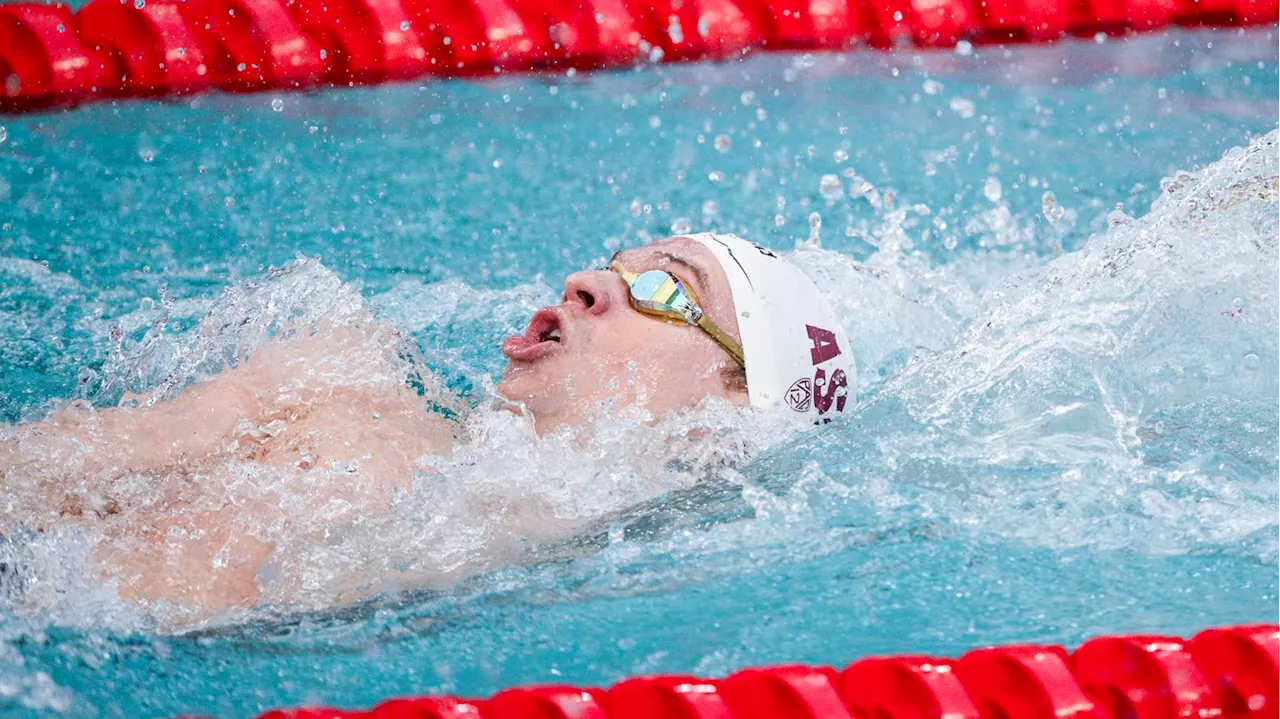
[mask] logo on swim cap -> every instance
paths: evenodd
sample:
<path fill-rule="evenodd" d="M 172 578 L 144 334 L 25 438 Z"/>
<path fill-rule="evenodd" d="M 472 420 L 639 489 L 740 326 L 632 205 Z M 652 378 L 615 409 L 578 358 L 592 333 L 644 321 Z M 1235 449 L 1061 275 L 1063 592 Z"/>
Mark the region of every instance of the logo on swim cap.
<path fill-rule="evenodd" d="M 793 383 L 787 391 L 785 395 L 785 400 L 788 406 L 795 411 L 800 412 L 807 412 L 810 407 L 811 398 L 812 394 L 811 389 L 811 382 L 809 378 L 800 378 Z"/>

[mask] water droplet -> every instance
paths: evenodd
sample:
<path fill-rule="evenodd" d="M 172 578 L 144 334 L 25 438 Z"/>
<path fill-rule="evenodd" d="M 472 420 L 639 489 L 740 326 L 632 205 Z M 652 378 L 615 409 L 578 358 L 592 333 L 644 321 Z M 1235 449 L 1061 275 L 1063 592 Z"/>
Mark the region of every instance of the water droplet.
<path fill-rule="evenodd" d="M 655 115 L 650 117 L 648 121 L 649 126 L 653 129 L 657 129 L 661 126 L 662 122 L 661 118 Z"/>
<path fill-rule="evenodd" d="M 1095 44 L 1105 44 L 1107 40 L 1107 36 L 1105 32 L 1097 32 L 1094 37 Z"/>
<path fill-rule="evenodd" d="M 282 112 L 284 105 L 284 101 L 280 98 L 276 98 L 271 101 L 271 107 L 273 111 L 278 112 Z"/>
<path fill-rule="evenodd" d="M 7 127 L 0 125 L 0 144 L 4 143 L 7 139 L 8 135 Z"/>
<path fill-rule="evenodd" d="M 833 160 L 837 163 L 841 163 L 845 162 L 849 159 L 849 155 L 847 151 L 842 148 L 838 148 L 833 153 Z"/>
<path fill-rule="evenodd" d="M 810 230 L 808 241 L 815 245 L 820 244 L 820 235 L 822 224 L 821 214 L 817 212 L 813 212 L 808 215 L 807 219 Z"/>
<path fill-rule="evenodd" d="M 672 42 L 677 45 L 683 42 L 684 37 L 682 28 L 677 17 L 672 16 L 671 21 L 667 30 L 667 33 Z"/>
<path fill-rule="evenodd" d="M 833 202 L 841 199 L 844 190 L 842 181 L 836 174 L 824 174 L 821 178 L 819 185 L 820 194 L 829 202 Z"/>
<path fill-rule="evenodd" d="M 720 183 L 724 178 L 724 172 L 716 170 L 708 173 L 708 180 L 714 183 Z"/>
<path fill-rule="evenodd" d="M 750 106 L 755 102 L 756 98 L 755 92 L 749 90 L 741 93 L 740 98 L 741 105 Z"/>
<path fill-rule="evenodd" d="M 670 231 L 672 235 L 682 235 L 690 233 L 692 230 L 692 223 L 690 219 L 681 217 L 683 218 L 676 218 L 672 223 L 670 227 Z"/>
<path fill-rule="evenodd" d="M 972 101 L 965 98 L 955 97 L 950 100 L 949 106 L 951 110 L 963 118 L 968 119 L 973 117 L 976 111 L 976 106 Z"/>
<path fill-rule="evenodd" d="M 1046 191 L 1042 196 L 1042 212 L 1045 218 L 1050 222 L 1055 224 L 1061 220 L 1065 214 L 1065 209 L 1058 202 L 1055 195 L 1052 191 Z"/>
<path fill-rule="evenodd" d="M 722 153 L 727 152 L 732 148 L 732 140 L 727 134 L 720 134 L 715 137 L 714 142 L 714 147 Z"/>
<path fill-rule="evenodd" d="M 1106 218 L 1109 228 L 1113 229 L 1119 227 L 1130 224 L 1134 219 L 1119 208 L 1108 213 Z"/>
<path fill-rule="evenodd" d="M 323 60 L 327 59 L 327 50 L 322 48 L 319 53 L 320 58 Z"/>
<path fill-rule="evenodd" d="M 237 71 L 241 72 L 245 71 L 245 70 L 247 66 L 246 64 L 242 62 L 237 65 Z"/>
<path fill-rule="evenodd" d="M 785 225 L 787 221 L 785 216 L 781 214 L 775 214 L 774 221 L 775 227 L 781 227 Z"/>
<path fill-rule="evenodd" d="M 145 0 L 135 0 L 134 3 L 135 8 L 139 9 L 143 9 L 145 6 Z"/>
<path fill-rule="evenodd" d="M 1259 356 L 1252 352 L 1245 355 L 1242 363 L 1245 370 L 1250 371 L 1255 371 L 1259 369 L 1261 362 Z"/>
<path fill-rule="evenodd" d="M 996 177 L 989 177 L 985 182 L 983 186 L 983 194 L 987 200 L 993 203 L 998 203 L 1002 198 L 1002 184 Z"/>
<path fill-rule="evenodd" d="M 142 161 L 148 163 L 152 162 L 156 154 L 151 137 L 144 132 L 139 134 L 137 141 L 137 154 Z"/>
<path fill-rule="evenodd" d="M 966 40 L 961 40 L 957 42 L 954 50 L 955 54 L 963 56 L 969 56 L 973 54 L 973 48 L 972 43 Z"/>
<path fill-rule="evenodd" d="M 923 83 L 922 88 L 925 93 L 929 95 L 937 95 L 944 89 L 942 83 L 932 79 L 928 79 Z"/>
<path fill-rule="evenodd" d="M 400 29 L 403 31 L 407 31 L 410 29 L 411 25 L 408 20 L 405 20 L 400 23 Z"/>

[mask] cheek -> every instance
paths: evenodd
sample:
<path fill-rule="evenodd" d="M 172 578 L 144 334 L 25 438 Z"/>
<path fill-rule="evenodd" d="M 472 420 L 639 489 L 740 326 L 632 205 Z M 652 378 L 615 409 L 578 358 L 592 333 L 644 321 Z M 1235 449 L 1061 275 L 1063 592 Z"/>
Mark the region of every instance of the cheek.
<path fill-rule="evenodd" d="M 591 327 L 586 335 L 586 341 L 580 345 L 581 353 L 609 365 L 621 366 L 633 361 L 641 362 L 655 353 L 655 349 L 662 346 L 669 330 L 663 323 L 640 315 L 629 314 Z"/>
<path fill-rule="evenodd" d="M 717 360 L 717 356 L 707 348 L 708 343 L 697 329 L 670 326 L 650 321 L 650 328 L 638 329 L 619 341 L 626 343 L 629 352 L 627 356 L 642 377 L 646 378 L 648 384 L 656 383 L 666 387 L 694 388 L 716 372 L 710 370 Z"/>

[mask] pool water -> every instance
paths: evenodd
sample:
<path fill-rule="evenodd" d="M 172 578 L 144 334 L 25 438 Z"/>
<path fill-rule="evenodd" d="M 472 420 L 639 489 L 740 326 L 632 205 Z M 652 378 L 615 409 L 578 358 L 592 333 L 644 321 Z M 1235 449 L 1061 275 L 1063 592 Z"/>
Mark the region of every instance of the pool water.
<path fill-rule="evenodd" d="M 309 93 L 210 95 L 164 102 L 120 102 L 0 121 L 0 421 L 32 420 L 73 397 L 109 406 L 129 391 L 171 393 L 216 369 L 199 359 L 244 339 L 233 329 L 209 339 L 196 326 L 209 315 L 265 331 L 282 318 L 311 322 L 366 306 L 411 335 L 431 369 L 472 405 L 481 405 L 504 364 L 497 344 L 555 296 L 563 275 L 650 239 L 704 228 L 732 231 L 792 254 L 837 305 L 856 348 L 859 412 L 849 420 L 774 442 L 770 419 L 704 418 L 759 449 L 747 464 L 703 482 L 649 461 L 642 444 L 658 434 L 606 426 L 596 447 L 532 438 L 509 420 L 477 410 L 479 441 L 403 502 L 390 523 L 362 525 L 335 546 L 298 547 L 302 595 L 177 636 L 164 629 L 164 607 L 133 607 L 85 576 L 83 533 L 32 540 L 23 592 L 0 593 L 0 713 L 13 716 L 160 717 L 186 712 L 245 718 L 269 706 L 314 703 L 361 707 L 394 695 L 441 692 L 483 696 L 519 682 L 606 684 L 636 673 L 724 674 L 744 665 L 785 662 L 842 663 L 877 652 L 957 654 L 975 646 L 1012 642 L 1074 643 L 1104 632 L 1192 633 L 1209 625 L 1277 620 L 1280 350 L 1277 346 L 1277 39 L 1274 27 L 1239 31 L 1185 31 L 1039 47 L 751 56 L 738 63 L 658 66 L 609 73 L 518 76 Z M 325 588 L 378 553 L 409 557 L 481 546 L 492 537 L 475 501 L 532 497 L 573 518 L 606 517 L 593 530 L 515 567 L 495 567 L 446 590 L 395 593 L 350 607 L 329 608 Z M 443 517 L 436 533 L 406 531 Z"/>

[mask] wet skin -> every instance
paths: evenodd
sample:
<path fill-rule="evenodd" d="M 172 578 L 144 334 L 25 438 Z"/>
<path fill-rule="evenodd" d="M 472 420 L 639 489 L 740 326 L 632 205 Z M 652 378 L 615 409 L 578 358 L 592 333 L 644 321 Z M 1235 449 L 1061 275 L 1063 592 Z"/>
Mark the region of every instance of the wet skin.
<path fill-rule="evenodd" d="M 105 535 L 94 557 L 102 578 L 116 580 L 120 596 L 137 601 L 168 600 L 188 610 L 178 623 L 191 626 L 226 610 L 260 602 L 259 573 L 276 549 L 260 529 L 292 522 L 300 497 L 317 512 L 337 502 L 347 509 L 326 521 L 338 523 L 388 509 L 393 491 L 409 488 L 420 457 L 450 455 L 459 428 L 426 408 L 424 400 L 404 384 L 403 367 L 395 355 L 396 331 L 370 317 L 364 324 L 319 328 L 265 344 L 238 366 L 198 383 L 170 401 L 149 406 L 108 408 L 69 407 L 38 423 L 0 429 L 0 491 L 11 498 L 0 517 L 0 533 L 18 524 L 40 532 L 66 522 L 89 524 Z M 511 408 L 530 416 L 538 433 L 588 425 L 604 411 L 637 404 L 655 418 L 715 397 L 746 405 L 746 392 L 725 387 L 721 371 L 735 364 L 724 349 L 698 328 L 641 314 L 630 303 L 628 286 L 616 272 L 593 270 L 574 273 L 566 279 L 561 303 L 536 312 L 526 332 L 503 343 L 509 362 L 497 390 Z M 707 250 L 688 238 L 670 238 L 614 256 L 632 273 L 662 268 L 690 286 L 708 316 L 735 339 L 739 336 L 726 276 Z M 246 465 L 270 468 L 272 481 L 261 488 L 242 481 Z M 425 583 L 451 580 L 464 566 L 423 578 Z M 368 591 L 354 578 L 346 600 Z"/>
<path fill-rule="evenodd" d="M 530 412 L 539 432 L 588 424 L 598 413 L 611 407 L 639 405 L 656 418 L 713 396 L 746 405 L 746 393 L 727 389 L 720 373 L 735 364 L 726 351 L 703 331 L 680 321 L 665 321 L 640 313 L 630 304 L 628 286 L 618 273 L 605 270 L 588 270 L 568 276 L 561 304 L 538 311 L 524 336 L 509 338 L 502 348 L 510 361 L 497 388 L 498 394 Z M 676 276 L 692 289 L 709 318 L 736 339 L 740 339 L 727 277 L 709 250 L 694 240 L 677 236 L 616 254 L 615 259 L 633 273 L 659 268 Z M 537 342 L 552 331 L 558 332 L 558 341 Z"/>

